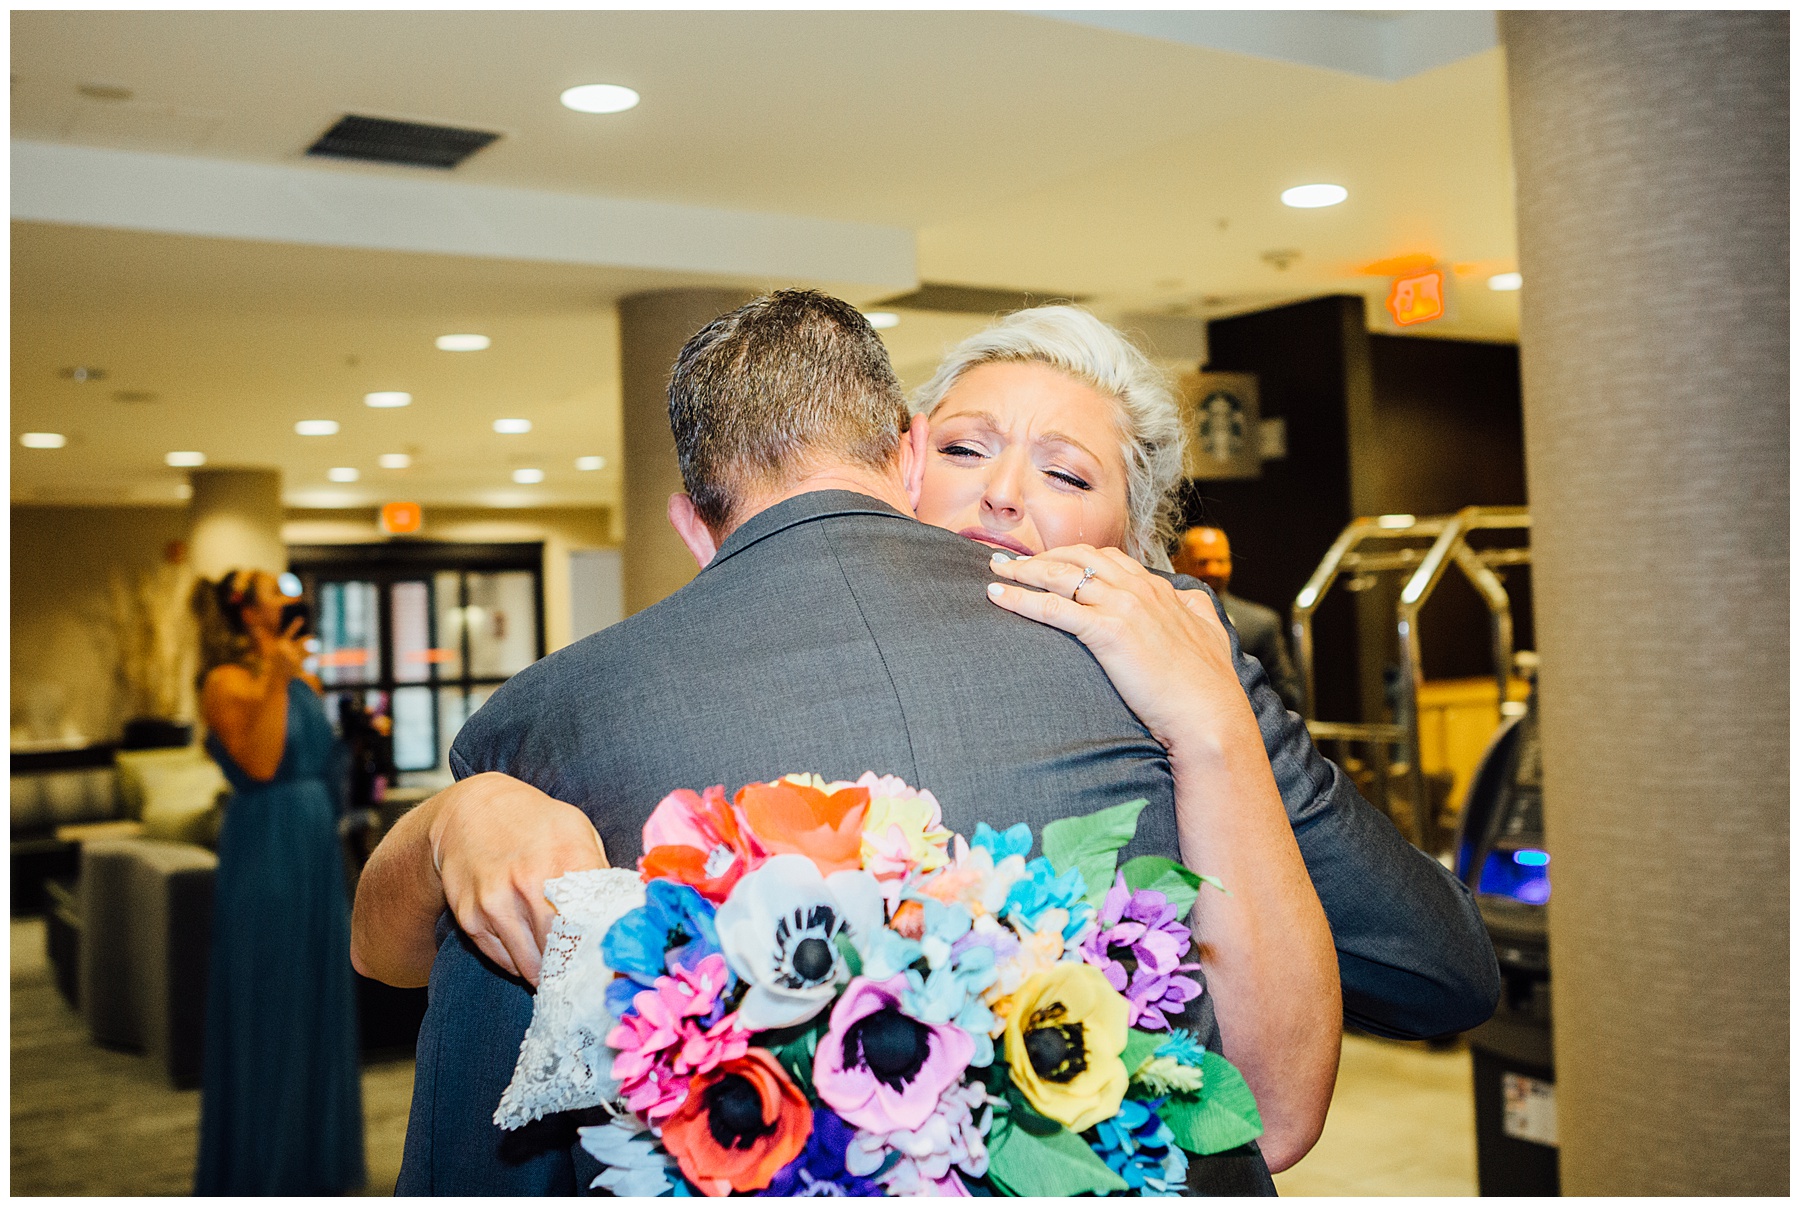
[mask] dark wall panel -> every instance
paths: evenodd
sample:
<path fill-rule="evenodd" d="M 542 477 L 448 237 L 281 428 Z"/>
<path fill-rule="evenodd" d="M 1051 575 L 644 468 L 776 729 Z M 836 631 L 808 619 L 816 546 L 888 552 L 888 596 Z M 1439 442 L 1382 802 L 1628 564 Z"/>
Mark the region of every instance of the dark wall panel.
<path fill-rule="evenodd" d="M 1374 334 L 1369 337 L 1373 400 L 1371 438 L 1352 460 L 1360 498 L 1369 512 L 1449 513 L 1470 505 L 1525 505 L 1526 499 L 1518 346 L 1514 345 Z M 1420 625 L 1424 671 L 1427 678 L 1458 678 L 1492 673 L 1487 610 L 1474 590 L 1454 570 L 1428 603 Z M 1533 648 L 1528 568 L 1501 573 L 1514 597 L 1515 648 Z"/>
<path fill-rule="evenodd" d="M 1363 302 L 1357 297 L 1330 297 L 1209 323 L 1210 369 L 1251 372 L 1259 377 L 1261 414 L 1287 420 L 1288 457 L 1265 463 L 1259 480 L 1189 483 L 1185 518 L 1189 524 L 1208 523 L 1224 528 L 1232 541 L 1234 562 L 1233 592 L 1286 613 L 1320 558 L 1351 517 L 1347 396 L 1352 363 L 1366 358 Z M 1351 608 L 1326 606 L 1315 621 L 1319 715 L 1342 719 L 1356 712 L 1356 633 Z"/>
<path fill-rule="evenodd" d="M 1286 612 L 1327 548 L 1352 517 L 1393 512 L 1440 515 L 1471 504 L 1517 505 L 1526 503 L 1517 346 L 1367 333 L 1362 298 L 1336 295 L 1209 323 L 1210 369 L 1257 374 L 1263 415 L 1286 419 L 1288 455 L 1265 464 L 1259 480 L 1188 483 L 1185 522 L 1215 524 L 1229 533 L 1235 555 L 1234 592 Z M 1315 618 L 1317 716 L 1329 719 L 1375 719 L 1386 712 L 1383 670 L 1395 661 L 1392 610 L 1398 589 L 1396 582 L 1356 597 L 1335 590 Z M 1488 615 L 1479 598 L 1464 582 L 1443 584 L 1424 612 L 1421 628 L 1425 672 L 1428 678 L 1467 677 L 1491 673 Z M 1528 569 L 1515 569 L 1503 575 L 1515 593 L 1515 646 L 1533 648 Z"/>

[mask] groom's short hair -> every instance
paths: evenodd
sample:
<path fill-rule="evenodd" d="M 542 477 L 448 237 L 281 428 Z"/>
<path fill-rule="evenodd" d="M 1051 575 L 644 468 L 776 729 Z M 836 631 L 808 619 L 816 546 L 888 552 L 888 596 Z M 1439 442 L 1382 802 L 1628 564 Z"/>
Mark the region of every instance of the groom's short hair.
<path fill-rule="evenodd" d="M 670 420 L 684 484 L 700 518 L 717 532 L 733 525 L 739 501 L 748 487 L 780 487 L 826 464 L 851 464 L 880 469 L 892 464 L 910 415 L 882 342 L 855 306 L 813 290 L 782 290 L 757 298 L 706 325 L 684 345 L 674 365 L 669 386 Z"/>

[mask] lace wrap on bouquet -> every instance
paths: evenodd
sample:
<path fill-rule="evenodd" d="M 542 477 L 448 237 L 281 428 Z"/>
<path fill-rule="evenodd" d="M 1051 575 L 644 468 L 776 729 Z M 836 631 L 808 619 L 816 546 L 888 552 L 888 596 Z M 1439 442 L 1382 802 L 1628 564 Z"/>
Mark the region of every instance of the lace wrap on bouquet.
<path fill-rule="evenodd" d="M 601 946 L 605 933 L 619 917 L 645 903 L 644 885 L 636 871 L 611 868 L 571 873 L 546 883 L 545 895 L 558 911 L 547 937 L 533 1014 L 513 1075 L 494 1115 L 494 1124 L 509 1131 L 546 1115 L 600 1105 L 615 1096 L 619 1085 L 611 1076 L 613 1052 L 604 1041 L 616 1022 L 604 1004 L 606 986 L 614 976 L 602 957 Z"/>

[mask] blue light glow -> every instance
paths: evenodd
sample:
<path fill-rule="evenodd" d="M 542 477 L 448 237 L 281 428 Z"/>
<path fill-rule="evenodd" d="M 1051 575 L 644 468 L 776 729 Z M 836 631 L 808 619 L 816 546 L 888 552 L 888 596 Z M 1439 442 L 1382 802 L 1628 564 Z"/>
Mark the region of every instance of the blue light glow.
<path fill-rule="evenodd" d="M 1550 861 L 1549 854 L 1541 850 L 1529 849 L 1521 849 L 1513 853 L 1513 860 L 1520 865 L 1538 867 L 1546 866 Z"/>

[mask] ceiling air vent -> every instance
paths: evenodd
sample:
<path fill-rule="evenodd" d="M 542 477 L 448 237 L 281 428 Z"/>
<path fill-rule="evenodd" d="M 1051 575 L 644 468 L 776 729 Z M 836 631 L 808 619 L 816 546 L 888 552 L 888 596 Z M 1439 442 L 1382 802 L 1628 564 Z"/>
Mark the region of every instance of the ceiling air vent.
<path fill-rule="evenodd" d="M 353 115 L 345 115 L 309 148 L 306 154 L 405 165 L 450 169 L 499 138 L 498 133 Z"/>

